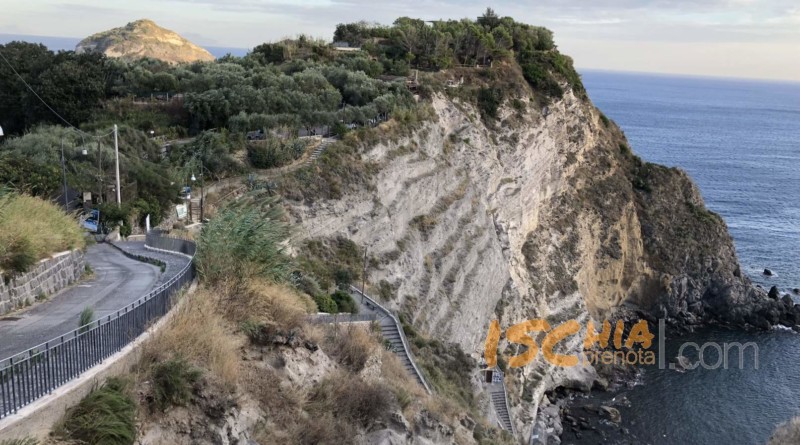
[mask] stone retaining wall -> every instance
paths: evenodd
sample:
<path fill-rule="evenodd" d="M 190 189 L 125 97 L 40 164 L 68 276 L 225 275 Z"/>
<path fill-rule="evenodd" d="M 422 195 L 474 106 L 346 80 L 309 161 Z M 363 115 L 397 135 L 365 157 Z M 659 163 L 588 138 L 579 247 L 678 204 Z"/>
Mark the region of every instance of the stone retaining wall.
<path fill-rule="evenodd" d="M 86 263 L 83 250 L 74 250 L 57 254 L 41 261 L 31 270 L 24 274 L 18 275 L 9 279 L 4 276 L 0 277 L 0 315 L 6 314 L 15 309 L 27 306 L 32 304 L 43 296 L 48 297 L 78 280 L 84 272 Z"/>

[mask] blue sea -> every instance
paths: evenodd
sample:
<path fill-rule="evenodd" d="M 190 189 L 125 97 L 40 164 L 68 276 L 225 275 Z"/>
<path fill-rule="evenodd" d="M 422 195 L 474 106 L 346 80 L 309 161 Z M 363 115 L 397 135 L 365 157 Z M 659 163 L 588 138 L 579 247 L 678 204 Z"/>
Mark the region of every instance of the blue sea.
<path fill-rule="evenodd" d="M 791 83 L 582 71 L 583 81 L 594 104 L 623 129 L 634 151 L 645 160 L 685 169 L 699 186 L 708 208 L 723 216 L 732 235 L 743 270 L 761 287 L 778 286 L 784 294 L 800 286 L 800 83 Z M 615 405 L 623 415 L 623 429 L 606 427 L 607 439 L 589 430 L 579 439 L 569 430 L 562 437 L 565 443 L 724 444 L 765 444 L 776 425 L 800 414 L 800 335 L 783 329 L 758 334 L 710 328 L 681 338 L 667 339 L 668 355 L 674 357 L 680 344 L 687 342 L 753 342 L 757 347 L 758 364 L 748 355 L 744 366 L 710 370 L 698 369 L 684 373 L 652 367 L 645 368 L 639 385 L 612 393 L 594 393 L 582 403 Z M 766 278 L 762 273 L 767 267 L 776 275 Z M 630 407 L 619 402 L 628 399 Z"/>

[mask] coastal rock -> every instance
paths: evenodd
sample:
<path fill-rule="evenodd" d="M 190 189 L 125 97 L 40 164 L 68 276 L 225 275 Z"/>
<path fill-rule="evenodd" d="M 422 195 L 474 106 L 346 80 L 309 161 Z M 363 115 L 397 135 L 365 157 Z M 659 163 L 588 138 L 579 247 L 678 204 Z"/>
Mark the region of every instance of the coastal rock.
<path fill-rule="evenodd" d="M 216 59 L 208 51 L 194 44 L 172 31 L 160 27 L 151 20 L 143 19 L 129 23 L 124 27 L 116 28 L 98 33 L 84 39 L 76 46 L 76 53 L 99 52 L 107 56 L 131 60 L 146 58 L 156 59 L 173 64 L 200 61 L 212 61 Z"/>
<path fill-rule="evenodd" d="M 780 292 L 777 287 L 778 286 L 772 286 L 769 291 L 768 294 L 769 298 L 776 299 L 780 298 Z"/>
<path fill-rule="evenodd" d="M 763 275 L 766 276 L 773 276 L 773 272 L 770 269 L 766 268 L 765 268 L 763 272 Z"/>
<path fill-rule="evenodd" d="M 791 309 L 794 305 L 795 304 L 793 299 L 789 294 L 785 294 L 782 298 L 781 300 L 787 308 Z"/>
<path fill-rule="evenodd" d="M 688 369 L 692 369 L 693 365 L 692 361 L 688 357 L 681 355 L 678 356 L 677 355 L 673 364 L 672 368 L 679 372 L 683 372 Z"/>
<path fill-rule="evenodd" d="M 687 329 L 713 323 L 769 329 L 789 312 L 783 302 L 767 298 L 741 270 L 732 239 L 722 218 L 706 209 L 700 191 L 685 171 L 649 163 L 619 149 L 626 137 L 616 125 L 603 124 L 598 111 L 586 99 L 567 91 L 563 98 L 550 104 L 549 116 L 501 108 L 496 126 L 485 126 L 476 107 L 436 94 L 431 99 L 433 119 L 397 140 L 387 140 L 363 146 L 362 158 L 381 166 L 365 184 L 343 187 L 341 198 L 289 201 L 290 213 L 305 233 L 324 240 L 350 233 L 348 228 L 366 218 L 350 239 L 383 260 L 379 269 L 371 271 L 370 281 L 396 283 L 395 298 L 386 305 L 404 314 L 416 330 L 445 342 L 455 342 L 466 352 L 479 359 L 491 320 L 502 320 L 502 329 L 532 318 L 545 317 L 553 327 L 572 319 L 584 327 L 588 321 L 648 319 L 668 319 L 672 326 Z M 533 395 L 534 416 L 541 396 L 555 387 L 590 389 L 597 376 L 596 368 L 585 362 L 570 368 L 552 366 L 544 360 L 536 360 L 507 378 Z M 560 344 L 562 355 L 583 353 L 583 337 L 570 336 Z M 514 410 L 515 419 L 529 408 L 530 404 Z M 416 150 L 398 150 L 412 145 Z"/>
<path fill-rule="evenodd" d="M 610 421 L 618 425 L 621 421 L 622 417 L 619 411 L 615 408 L 608 406 L 601 406 L 601 410 L 604 414 L 608 416 Z"/>
<path fill-rule="evenodd" d="M 794 288 L 793 291 L 794 294 L 799 295 L 800 295 L 800 288 Z"/>

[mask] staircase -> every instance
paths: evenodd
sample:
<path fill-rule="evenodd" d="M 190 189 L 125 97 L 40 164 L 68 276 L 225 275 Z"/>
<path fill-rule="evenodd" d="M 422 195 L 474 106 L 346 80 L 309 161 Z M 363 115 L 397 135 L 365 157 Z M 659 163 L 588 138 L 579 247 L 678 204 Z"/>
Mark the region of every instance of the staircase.
<path fill-rule="evenodd" d="M 200 222 L 200 198 L 192 198 L 189 203 L 190 208 L 189 210 L 189 214 L 191 217 L 192 222 Z"/>
<path fill-rule="evenodd" d="M 396 317 L 388 310 L 367 295 L 362 293 L 358 288 L 351 286 L 351 291 L 360 306 L 364 307 L 364 312 L 368 312 L 378 314 L 380 318 L 379 321 L 381 328 L 381 332 L 385 340 L 389 342 L 393 351 L 398 357 L 403 365 L 409 372 L 412 377 L 425 389 L 427 393 L 431 394 L 432 392 L 419 369 L 415 363 L 400 323 Z"/>
<path fill-rule="evenodd" d="M 499 421 L 501 427 L 506 430 L 513 433 L 513 427 L 507 402 L 505 389 L 503 385 L 494 383 L 490 386 L 489 391 L 492 403 Z"/>
<path fill-rule="evenodd" d="M 316 161 L 322 154 L 332 143 L 337 140 L 333 138 L 324 138 L 316 148 L 312 152 L 310 156 L 306 159 L 305 165 L 308 165 Z"/>
<path fill-rule="evenodd" d="M 398 356 L 405 369 L 410 373 L 421 386 L 426 387 L 426 385 L 421 376 L 412 363 L 409 355 L 404 352 L 405 348 L 399 332 L 398 327 L 389 317 L 387 317 L 381 320 L 381 332 L 384 339 L 390 343 L 392 351 Z"/>
<path fill-rule="evenodd" d="M 515 431 L 512 420 L 507 396 L 507 392 L 504 383 L 504 374 L 498 369 L 486 370 L 491 371 L 492 381 L 487 386 L 493 408 L 494 408 L 498 421 L 500 427 L 514 435 Z"/>

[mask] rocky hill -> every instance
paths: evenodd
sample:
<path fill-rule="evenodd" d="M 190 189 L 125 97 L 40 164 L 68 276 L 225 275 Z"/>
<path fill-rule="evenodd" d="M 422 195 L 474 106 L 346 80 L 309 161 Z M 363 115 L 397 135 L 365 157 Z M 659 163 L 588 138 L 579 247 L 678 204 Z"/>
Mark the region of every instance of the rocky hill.
<path fill-rule="evenodd" d="M 175 64 L 199 61 L 211 61 L 215 58 L 206 50 L 192 43 L 174 32 L 161 27 L 151 20 L 143 19 L 126 24 L 126 26 L 105 31 L 92 35 L 82 40 L 76 47 L 76 52 L 81 53 L 94 51 L 103 53 L 110 57 L 116 57 L 126 59 L 152 58 Z"/>

